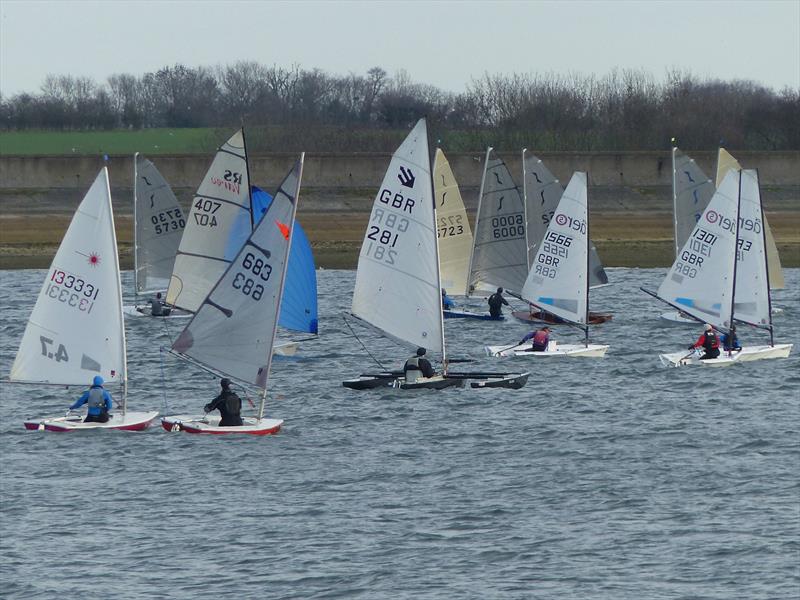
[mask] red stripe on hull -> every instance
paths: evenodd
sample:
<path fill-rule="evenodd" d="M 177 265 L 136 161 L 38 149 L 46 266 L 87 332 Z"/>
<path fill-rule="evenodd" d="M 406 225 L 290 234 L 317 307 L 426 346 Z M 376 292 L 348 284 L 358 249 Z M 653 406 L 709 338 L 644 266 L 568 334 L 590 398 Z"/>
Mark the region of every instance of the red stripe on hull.
<path fill-rule="evenodd" d="M 232 431 L 212 430 L 195 428 L 181 423 L 181 430 L 187 433 L 198 434 L 202 434 L 223 435 L 227 434 L 240 435 L 244 434 L 247 435 L 264 435 L 275 434 L 280 431 L 281 425 L 273 428 L 260 430 L 248 430 Z"/>
<path fill-rule="evenodd" d="M 81 430 L 108 429 L 130 431 L 142 431 L 148 428 L 150 424 L 150 421 L 143 422 L 115 427 L 91 428 L 86 428 L 64 427 L 52 424 L 44 423 L 44 430 L 54 432 L 71 432 Z M 24 425 L 27 430 L 39 430 L 40 426 L 40 422 L 25 422 Z"/>

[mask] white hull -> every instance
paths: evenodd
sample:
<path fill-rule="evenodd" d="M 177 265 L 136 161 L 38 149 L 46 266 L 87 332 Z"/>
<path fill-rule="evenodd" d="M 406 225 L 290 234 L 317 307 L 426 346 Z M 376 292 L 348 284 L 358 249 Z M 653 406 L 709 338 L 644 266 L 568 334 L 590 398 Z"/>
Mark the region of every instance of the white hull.
<path fill-rule="evenodd" d="M 159 412 L 128 412 L 124 416 L 120 413 L 111 413 L 109 421 L 105 423 L 90 422 L 83 423 L 84 415 L 72 414 L 61 417 L 50 417 L 25 421 L 25 429 L 34 430 L 63 432 L 96 429 L 109 429 L 138 431 L 146 429 L 157 416 Z"/>
<path fill-rule="evenodd" d="M 660 318 L 665 321 L 678 324 L 683 324 L 698 325 L 700 321 L 684 316 L 680 311 L 669 311 L 659 314 Z M 780 314 L 785 311 L 779 307 L 772 307 L 771 313 L 774 315 Z"/>
<path fill-rule="evenodd" d="M 149 305 L 125 305 L 123 308 L 123 314 L 127 317 L 132 317 L 136 318 L 145 317 L 154 317 L 151 313 L 151 309 Z M 184 318 L 190 318 L 193 314 L 188 312 L 173 308 L 168 316 L 156 317 L 159 318 L 177 319 Z"/>
<path fill-rule="evenodd" d="M 277 433 L 283 424 L 283 420 L 263 418 L 259 420 L 253 417 L 243 417 L 243 426 L 219 426 L 220 417 L 209 415 L 175 415 L 162 417 L 161 421 L 163 429 L 173 432 L 183 431 L 189 433 L 266 435 Z"/>
<path fill-rule="evenodd" d="M 299 342 L 281 342 L 275 344 L 273 348 L 273 354 L 281 356 L 294 356 L 299 348 L 300 344 Z"/>
<path fill-rule="evenodd" d="M 695 352 L 688 354 L 684 351 L 660 355 L 660 359 L 663 365 L 675 367 L 694 365 L 715 366 L 719 367 L 728 366 L 740 362 L 749 362 L 759 360 L 782 358 L 787 358 L 790 354 L 793 344 L 777 344 L 773 346 L 766 345 L 758 346 L 745 346 L 741 351 L 728 353 L 722 350 L 718 358 L 705 360 L 699 360 L 700 353 Z"/>
<path fill-rule="evenodd" d="M 530 351 L 531 344 L 528 342 L 510 347 L 508 346 L 485 346 L 486 355 L 493 357 L 523 356 L 526 357 L 574 357 L 597 358 L 604 357 L 610 345 L 589 344 L 588 346 L 584 344 L 557 344 L 551 341 L 546 351 L 536 352 Z"/>

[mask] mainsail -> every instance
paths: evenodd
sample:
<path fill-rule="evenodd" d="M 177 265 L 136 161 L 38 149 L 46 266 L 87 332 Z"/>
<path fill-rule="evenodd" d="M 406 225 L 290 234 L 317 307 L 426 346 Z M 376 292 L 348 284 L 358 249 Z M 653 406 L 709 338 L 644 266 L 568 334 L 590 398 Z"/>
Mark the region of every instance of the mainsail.
<path fill-rule="evenodd" d="M 657 292 L 657 296 L 666 302 L 701 321 L 707 322 L 720 329 L 726 329 L 730 326 L 732 317 L 737 225 L 740 184 L 740 171 L 730 171 L 714 194 Z"/>
<path fill-rule="evenodd" d="M 292 232 L 297 206 L 303 162 L 302 156 L 282 183 L 266 214 L 245 242 L 172 347 L 173 352 L 243 382 L 266 388 Z"/>
<path fill-rule="evenodd" d="M 435 155 L 433 180 L 435 202 L 437 217 L 437 232 L 439 243 L 440 274 L 442 287 L 459 294 L 466 290 L 470 254 L 472 246 L 473 238 L 468 219 L 460 191 L 449 164 L 443 152 L 437 148 Z"/>
<path fill-rule="evenodd" d="M 126 359 L 118 256 L 107 168 L 103 167 L 80 204 L 54 258 L 28 322 L 9 377 L 12 381 L 62 384 L 67 385 L 87 385 L 96 374 L 108 381 L 125 383 L 126 377 Z"/>
<path fill-rule="evenodd" d="M 239 130 L 220 147 L 211 166 L 196 193 L 177 254 L 167 295 L 167 303 L 192 312 L 196 311 L 233 258 L 231 248 L 239 249 L 249 234 L 252 226 L 249 177 L 243 131 Z M 231 231 L 235 229 L 241 232 L 241 238 L 231 242 Z M 237 223 L 249 222 L 251 228 L 237 227 Z"/>
<path fill-rule="evenodd" d="M 426 124 L 422 118 L 394 154 L 374 203 L 360 253 L 352 305 L 352 314 L 380 330 L 393 339 L 414 346 L 422 346 L 435 353 L 444 354 L 444 342 L 435 215 Z"/>
<path fill-rule="evenodd" d="M 673 180 L 673 202 L 675 254 L 676 258 L 685 244 L 711 199 L 715 190 L 714 184 L 691 158 L 679 151 L 677 147 L 673 147 L 672 152 Z"/>
<path fill-rule="evenodd" d="M 587 177 L 585 172 L 575 172 L 553 213 L 538 248 L 521 294 L 524 299 L 542 309 L 567 321 L 583 326 L 587 326 L 588 312 L 588 228 Z"/>
<path fill-rule="evenodd" d="M 523 181 L 523 193 L 525 205 L 527 244 L 528 270 L 534 265 L 534 260 L 539 246 L 546 232 L 564 191 L 558 180 L 553 175 L 540 159 L 523 149 L 522 158 L 524 176 Z M 608 284 L 608 277 L 601 262 L 595 246 L 590 239 L 589 244 L 589 286 L 594 287 Z"/>
<path fill-rule="evenodd" d="M 769 290 L 768 286 L 761 199 L 757 171 L 753 170 L 743 170 L 742 174 L 737 253 L 734 312 L 736 320 L 767 328 L 771 323 Z"/>
<path fill-rule="evenodd" d="M 134 266 L 135 290 L 137 294 L 166 289 L 169 284 L 176 255 L 186 223 L 177 199 L 168 184 L 150 160 L 136 153 L 135 158 L 134 207 Z"/>
<path fill-rule="evenodd" d="M 468 295 L 474 291 L 493 292 L 498 286 L 519 294 L 526 279 L 528 271 L 525 226 L 525 212 L 521 195 L 503 159 L 490 157 L 494 149 L 487 148 L 476 220 L 473 251 L 471 256 Z"/>
<path fill-rule="evenodd" d="M 769 283 L 771 289 L 784 289 L 785 285 L 785 281 L 779 255 L 776 244 L 765 215 L 763 221 L 765 230 L 767 261 L 769 272 Z M 719 148 L 718 152 L 717 169 L 717 186 L 722 181 L 729 170 L 741 170 L 741 166 L 737 160 L 728 152 L 724 148 Z"/>

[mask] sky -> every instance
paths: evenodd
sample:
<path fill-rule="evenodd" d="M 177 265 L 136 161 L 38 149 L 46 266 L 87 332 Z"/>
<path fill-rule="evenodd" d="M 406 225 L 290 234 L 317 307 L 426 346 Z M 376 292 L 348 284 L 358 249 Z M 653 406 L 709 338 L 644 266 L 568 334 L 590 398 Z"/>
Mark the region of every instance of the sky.
<path fill-rule="evenodd" d="M 146 0 L 140 1 L 0 0 L 0 93 L 38 92 L 47 74 L 88 76 L 100 83 L 115 72 L 139 75 L 179 62 L 191 67 L 225 65 L 244 59 L 284 67 L 318 68 L 332 75 L 360 74 L 377 65 L 392 75 L 404 69 L 414 82 L 432 84 L 446 91 L 460 92 L 482 74 L 535 73 L 605 75 L 615 68 L 645 69 L 661 82 L 670 69 L 686 70 L 699 77 L 752 80 L 777 90 L 788 86 L 800 90 L 800 0 L 718 1 L 509 1 L 439 2 L 413 1 L 248 1 Z"/>

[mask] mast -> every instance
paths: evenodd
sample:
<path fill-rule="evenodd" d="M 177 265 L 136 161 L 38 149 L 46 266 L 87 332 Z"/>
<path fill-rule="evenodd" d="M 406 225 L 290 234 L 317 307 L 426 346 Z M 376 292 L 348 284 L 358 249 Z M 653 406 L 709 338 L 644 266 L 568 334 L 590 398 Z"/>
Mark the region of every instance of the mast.
<path fill-rule="evenodd" d="M 433 190 L 432 182 L 433 172 L 433 163 L 431 162 L 430 151 L 427 160 L 428 158 L 430 176 L 427 180 L 427 183 L 430 187 L 431 207 L 433 211 L 434 234 L 435 248 L 435 260 L 437 280 L 437 288 L 439 291 L 439 308 L 438 312 L 439 322 L 439 326 L 441 331 L 443 372 L 446 375 L 448 367 L 444 327 L 443 308 L 441 298 L 441 269 L 439 252 L 438 229 L 438 224 L 436 208 L 436 199 Z M 428 129 L 426 124 L 426 136 L 430 142 Z"/>
<path fill-rule="evenodd" d="M 676 186 L 677 183 L 676 178 L 676 156 L 677 148 L 675 145 L 675 139 L 674 136 L 671 140 L 673 144 L 671 153 L 672 159 L 672 184 L 673 206 L 673 226 L 675 254 L 676 259 L 678 257 L 680 250 L 678 246 L 678 218 L 677 216 L 678 212 Z"/>
<path fill-rule="evenodd" d="M 137 193 L 136 189 L 138 180 L 138 158 L 139 154 L 137 151 L 134 155 L 134 175 L 133 198 L 133 213 L 134 243 L 134 284 L 135 298 L 137 298 L 139 285 L 138 280 L 138 229 L 137 204 Z M 136 300 L 134 300 L 134 304 L 136 304 Z"/>
<path fill-rule="evenodd" d="M 127 350 L 124 321 L 121 279 L 118 250 L 111 196 L 107 167 L 104 167 L 105 183 L 107 193 L 109 217 L 110 221 L 112 242 L 114 250 L 114 258 L 116 281 L 116 286 L 118 293 L 118 323 L 120 332 L 122 348 L 122 368 L 121 381 L 123 397 L 122 406 L 123 419 L 127 410 Z"/>
<path fill-rule="evenodd" d="M 488 164 L 489 156 L 493 149 L 490 145 L 486 151 L 483 171 L 479 193 L 479 198 L 474 228 L 476 238 L 479 228 L 478 228 L 481 210 L 481 205 Z M 470 255 L 469 267 L 467 277 L 465 296 L 469 298 L 470 294 L 471 280 L 475 246 L 475 239 L 473 239 L 472 249 Z"/>
<path fill-rule="evenodd" d="M 252 197 L 252 190 L 249 166 L 249 156 L 247 150 L 244 126 L 241 128 L 243 143 L 243 149 L 245 157 L 245 163 L 247 178 L 248 195 L 249 203 L 250 220 L 251 228 L 250 230 L 252 234 L 254 227 L 253 202 Z"/>
<path fill-rule="evenodd" d="M 523 216 L 525 227 L 526 262 L 528 271 L 531 269 L 530 256 L 530 251 L 527 201 L 526 168 L 525 157 L 527 148 L 522 148 L 522 167 L 523 203 Z"/>
<path fill-rule="evenodd" d="M 589 283 L 590 255 L 589 241 L 590 239 L 590 221 L 588 199 L 588 172 L 586 172 L 587 201 L 586 204 L 586 257 L 585 286 L 586 308 L 584 329 L 585 337 L 585 347 L 588 348 L 589 342 L 589 291 L 590 287 Z"/>
<path fill-rule="evenodd" d="M 287 242 L 287 249 L 281 276 L 281 282 L 276 309 L 276 317 L 274 320 L 269 351 L 267 355 L 267 381 L 269 376 L 273 354 L 273 346 L 277 330 L 280 311 L 291 249 L 292 238 L 294 234 L 295 222 L 303 171 L 305 154 L 303 151 L 300 156 L 300 167 L 292 205 L 289 235 Z M 262 421 L 265 406 L 267 391 L 266 381 L 262 391 L 257 420 Z M 249 174 L 248 176 L 248 187 L 249 185 Z"/>
<path fill-rule="evenodd" d="M 731 300 L 730 311 L 730 319 L 728 329 L 728 334 L 734 325 L 734 317 L 736 289 L 736 275 L 738 270 L 739 240 L 739 226 L 741 202 L 741 191 L 742 171 L 740 168 L 738 172 L 739 177 L 738 190 L 738 196 L 736 205 L 735 232 L 734 254 L 733 269 L 733 276 Z"/>
<path fill-rule="evenodd" d="M 766 224 L 763 206 L 760 193 L 760 179 L 757 168 L 756 170 L 758 194 L 759 202 L 759 208 L 761 213 L 762 237 L 764 248 L 764 256 L 766 280 L 766 287 L 768 310 L 770 341 L 770 346 L 774 346 L 774 334 L 772 316 L 771 295 L 769 278 L 768 255 L 766 245 Z"/>

